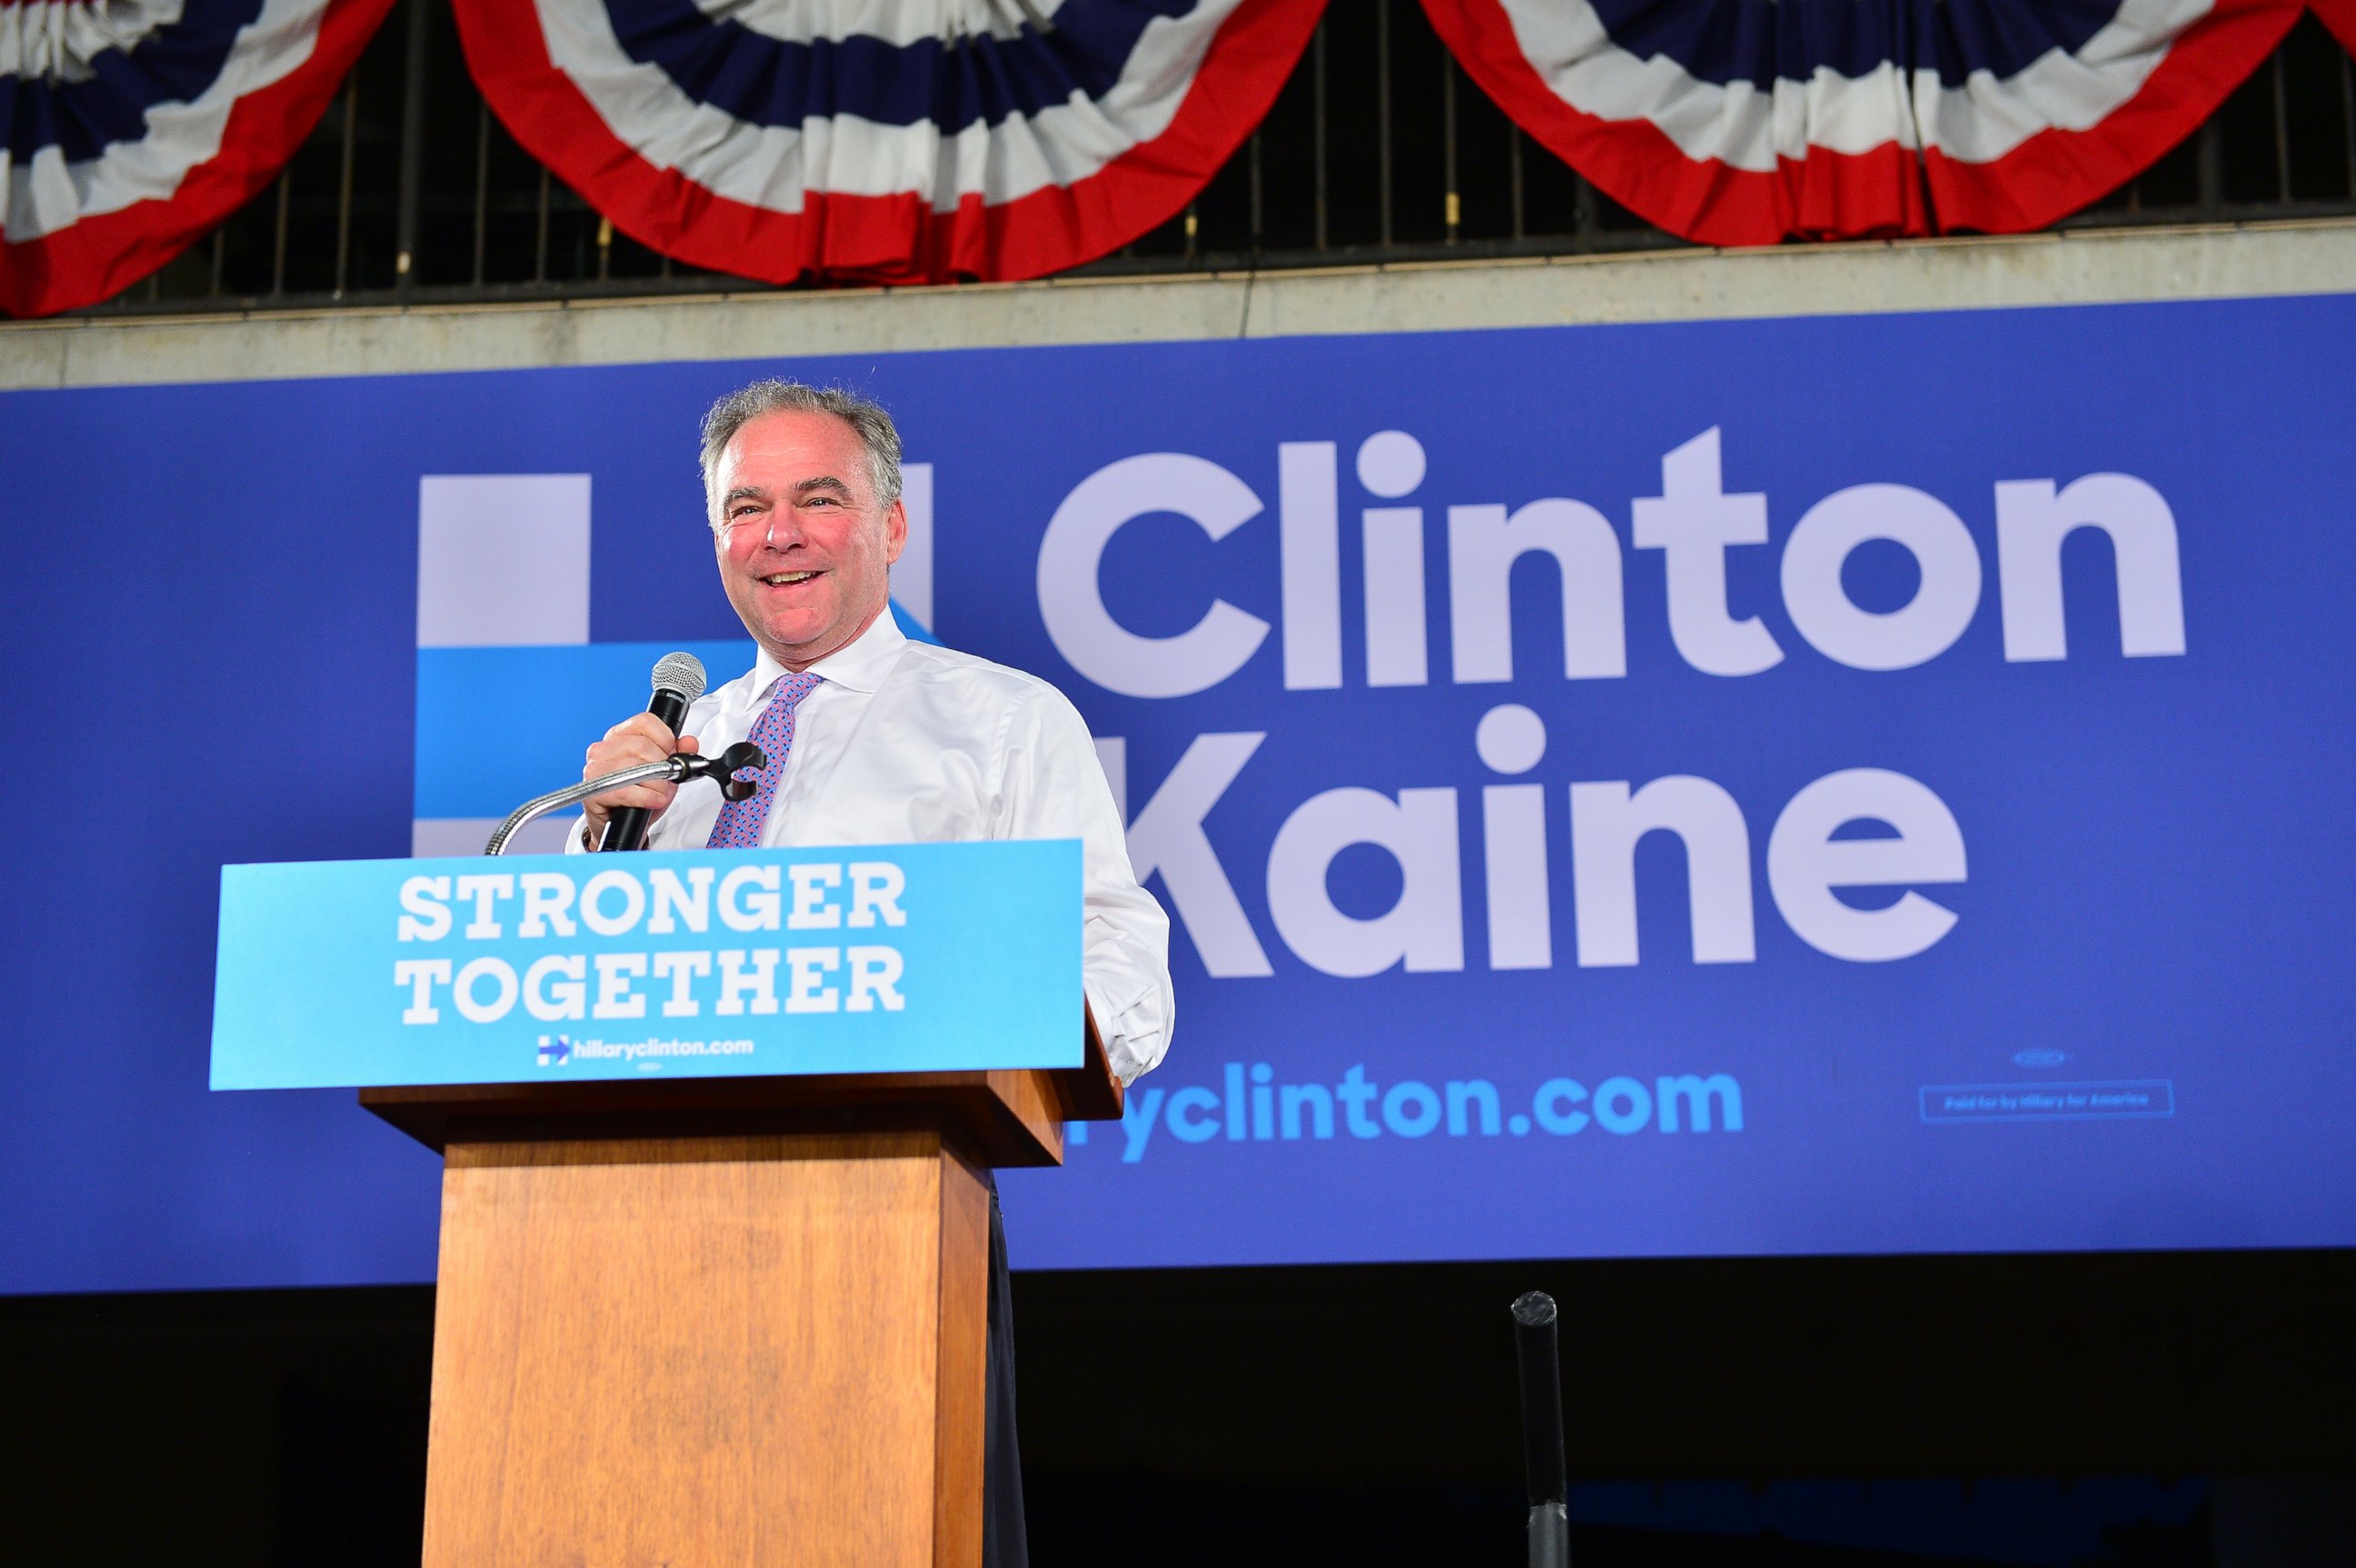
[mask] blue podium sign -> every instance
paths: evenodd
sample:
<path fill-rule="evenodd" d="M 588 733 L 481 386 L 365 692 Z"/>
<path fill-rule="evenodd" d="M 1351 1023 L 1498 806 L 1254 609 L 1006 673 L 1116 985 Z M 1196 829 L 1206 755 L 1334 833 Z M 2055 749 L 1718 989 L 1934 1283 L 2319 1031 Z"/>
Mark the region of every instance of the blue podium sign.
<path fill-rule="evenodd" d="M 395 860 L 224 866 L 210 1079 L 216 1090 L 510 1082 L 545 1076 L 610 1079 L 1071 1067 L 1081 1063 L 1081 847 L 1076 840 L 455 860 Z"/>

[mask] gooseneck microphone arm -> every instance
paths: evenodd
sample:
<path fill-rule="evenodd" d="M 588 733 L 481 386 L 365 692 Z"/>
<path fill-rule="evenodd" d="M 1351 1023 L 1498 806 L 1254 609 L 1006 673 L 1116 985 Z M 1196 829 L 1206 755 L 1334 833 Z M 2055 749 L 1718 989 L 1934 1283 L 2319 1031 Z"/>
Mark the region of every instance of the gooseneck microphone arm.
<path fill-rule="evenodd" d="M 758 746 L 747 741 L 737 743 L 712 758 L 680 753 L 659 762 L 643 764 L 594 779 L 529 800 L 511 812 L 492 834 L 483 853 L 495 856 L 503 854 L 518 831 L 539 817 L 611 789 L 659 779 L 681 783 L 702 777 L 718 780 L 724 799 L 734 800 L 749 798 L 758 787 L 755 781 L 736 779 L 737 772 L 766 768 L 766 757 Z"/>

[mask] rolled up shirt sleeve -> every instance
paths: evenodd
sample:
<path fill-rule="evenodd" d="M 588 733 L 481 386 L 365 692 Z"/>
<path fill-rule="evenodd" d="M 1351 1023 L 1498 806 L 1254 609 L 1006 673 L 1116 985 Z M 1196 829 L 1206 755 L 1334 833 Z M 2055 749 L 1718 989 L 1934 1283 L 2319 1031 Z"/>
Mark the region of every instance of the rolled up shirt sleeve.
<path fill-rule="evenodd" d="M 1026 839 L 1078 838 L 1084 846 L 1083 987 L 1115 1073 L 1125 1085 L 1157 1065 L 1168 1047 L 1175 1004 L 1168 965 L 1169 920 L 1160 903 L 1137 882 L 1127 850 L 1125 829 L 1085 721 L 1063 694 L 1041 682 L 1033 696 L 1010 711 L 1001 785 L 1000 837 Z"/>

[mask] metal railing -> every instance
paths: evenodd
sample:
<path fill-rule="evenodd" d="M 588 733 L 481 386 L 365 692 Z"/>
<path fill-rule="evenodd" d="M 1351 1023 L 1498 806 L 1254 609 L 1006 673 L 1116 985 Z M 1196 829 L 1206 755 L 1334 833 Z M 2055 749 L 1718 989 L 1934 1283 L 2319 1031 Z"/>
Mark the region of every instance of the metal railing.
<path fill-rule="evenodd" d="M 767 286 L 671 262 L 621 234 L 522 150 L 491 115 L 466 70 L 447 0 L 400 0 L 322 122 L 273 185 L 171 265 L 87 314 L 106 315 L 756 290 Z M 1263 124 L 1182 215 L 1080 274 L 1130 275 L 1464 258 L 1571 254 L 1684 245 L 1621 207 L 1520 132 L 1461 71 L 1412 0 L 1370 0 L 1333 8 Z M 2071 229 L 2356 214 L 2356 64 L 2311 16 L 2197 134 L 2129 185 L 2060 226 Z"/>

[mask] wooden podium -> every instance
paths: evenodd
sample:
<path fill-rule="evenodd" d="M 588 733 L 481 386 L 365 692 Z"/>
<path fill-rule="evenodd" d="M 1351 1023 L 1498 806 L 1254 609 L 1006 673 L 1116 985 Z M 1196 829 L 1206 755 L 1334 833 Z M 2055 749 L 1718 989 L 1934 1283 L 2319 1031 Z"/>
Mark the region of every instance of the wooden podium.
<path fill-rule="evenodd" d="M 1118 1118 L 1122 1099 L 1089 1019 L 1085 1066 L 1076 1069 L 530 1083 L 361 1090 L 361 1104 L 444 1155 L 424 1553 L 425 1568 L 704 1568 L 708 1565 L 975 1565 L 981 1557 L 989 1167 L 1061 1163 L 1066 1121 Z"/>

